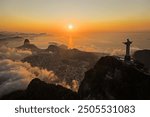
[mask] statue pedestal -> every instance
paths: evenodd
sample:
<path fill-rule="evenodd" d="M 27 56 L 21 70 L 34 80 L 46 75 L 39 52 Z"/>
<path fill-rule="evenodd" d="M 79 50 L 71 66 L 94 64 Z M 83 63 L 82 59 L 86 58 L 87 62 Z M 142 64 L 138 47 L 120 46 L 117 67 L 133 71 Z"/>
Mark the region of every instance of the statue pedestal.
<path fill-rule="evenodd" d="M 125 56 L 124 60 L 125 58 L 125 61 L 130 61 L 131 59 L 131 57 L 129 56 Z"/>

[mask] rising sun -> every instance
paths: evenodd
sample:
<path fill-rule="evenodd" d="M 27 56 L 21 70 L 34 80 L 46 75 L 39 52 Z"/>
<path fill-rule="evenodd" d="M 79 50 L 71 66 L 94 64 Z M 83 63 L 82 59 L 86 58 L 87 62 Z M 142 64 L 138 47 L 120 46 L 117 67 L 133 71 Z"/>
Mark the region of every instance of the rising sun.
<path fill-rule="evenodd" d="M 68 27 L 69 30 L 71 30 L 75 27 L 74 26 L 73 24 L 69 24 Z"/>

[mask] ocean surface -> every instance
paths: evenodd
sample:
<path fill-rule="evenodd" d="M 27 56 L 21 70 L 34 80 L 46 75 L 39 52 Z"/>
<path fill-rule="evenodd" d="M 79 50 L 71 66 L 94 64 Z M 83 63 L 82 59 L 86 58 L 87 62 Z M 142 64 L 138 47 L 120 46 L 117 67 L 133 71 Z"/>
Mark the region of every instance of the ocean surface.
<path fill-rule="evenodd" d="M 26 40 L 26 38 L 30 39 L 31 43 L 36 45 L 40 48 L 47 48 L 49 44 L 55 43 L 67 45 L 70 48 L 76 48 L 84 51 L 97 52 L 108 53 L 115 54 L 119 54 L 123 52 L 124 52 L 125 46 L 122 42 L 129 38 L 133 43 L 131 46 L 132 51 L 135 51 L 141 49 L 150 49 L 150 32 L 137 32 L 135 33 L 89 33 L 71 34 L 42 34 L 38 35 L 34 34 L 24 34 L 16 33 L 14 37 L 10 39 L 9 40 L 10 36 L 3 38 L 0 37 L 0 40 L 4 40 L 6 42 L 5 40 L 7 40 L 7 45 L 11 47 L 14 47 L 22 45 L 25 38 Z M 1 45 L 3 41 L 0 41 Z M 16 35 L 16 39 L 15 37 Z"/>

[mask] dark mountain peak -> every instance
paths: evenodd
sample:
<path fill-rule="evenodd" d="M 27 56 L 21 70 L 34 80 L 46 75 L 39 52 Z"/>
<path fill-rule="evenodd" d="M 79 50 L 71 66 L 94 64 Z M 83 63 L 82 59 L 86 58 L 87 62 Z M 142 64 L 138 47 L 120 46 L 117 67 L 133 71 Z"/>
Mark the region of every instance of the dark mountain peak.
<path fill-rule="evenodd" d="M 60 50 L 60 48 L 56 45 L 49 45 L 47 49 L 45 50 L 48 51 L 55 52 L 59 52 Z"/>
<path fill-rule="evenodd" d="M 40 52 L 42 50 L 40 49 L 35 45 L 30 43 L 31 42 L 27 39 L 25 39 L 24 42 L 25 43 L 21 46 L 17 47 L 17 49 L 28 50 L 32 51 L 33 52 Z"/>
<path fill-rule="evenodd" d="M 135 64 L 129 64 L 116 58 L 117 57 L 109 56 L 105 56 L 107 57 L 102 57 L 96 64 L 94 68 L 89 70 L 85 74 L 84 80 L 82 81 L 78 92 L 82 99 L 150 99 L 150 93 L 149 95 L 150 86 L 150 76 L 139 70 L 133 65 Z"/>
<path fill-rule="evenodd" d="M 39 80 L 41 79 L 36 78 L 32 80 L 28 86 L 28 90 L 29 89 L 31 88 L 36 89 L 36 86 L 39 85 L 39 86 L 45 83 L 44 82 L 44 81 Z"/>
<path fill-rule="evenodd" d="M 55 86 L 57 85 L 52 84 L 48 84 L 43 81 L 40 81 L 42 80 L 35 78 L 37 79 L 33 79 L 28 86 L 27 91 L 28 96 L 32 99 L 76 99 L 77 96 L 75 92 L 73 92 L 70 90 L 63 87 L 59 85 Z"/>
<path fill-rule="evenodd" d="M 29 39 L 25 39 L 24 41 L 24 45 L 26 45 L 30 44 L 30 43 Z"/>
<path fill-rule="evenodd" d="M 16 91 L 10 94 L 6 95 L 0 99 L 8 99 L 12 100 L 12 99 L 16 100 L 14 99 L 24 99 L 28 100 L 26 99 L 33 100 L 66 100 L 79 99 L 77 93 L 74 92 L 69 89 L 67 89 L 59 85 L 49 84 L 44 82 L 37 78 L 36 78 L 32 80 L 29 84 L 26 90 L 22 91 Z"/>
<path fill-rule="evenodd" d="M 133 58 L 138 62 L 142 63 L 144 65 L 145 69 L 148 69 L 146 70 L 150 72 L 150 50 L 145 50 L 147 49 L 143 50 L 139 50 L 137 51 L 133 54 Z"/>
<path fill-rule="evenodd" d="M 144 50 L 139 50 L 134 53 L 150 53 L 150 50 L 146 49 L 142 49 Z"/>
<path fill-rule="evenodd" d="M 116 68 L 120 67 L 121 64 L 122 66 L 122 61 L 118 60 L 119 59 L 113 56 L 106 56 L 104 57 L 103 57 L 96 63 L 95 68 L 99 69 L 100 66 L 100 68 L 103 67 L 112 68 Z"/>

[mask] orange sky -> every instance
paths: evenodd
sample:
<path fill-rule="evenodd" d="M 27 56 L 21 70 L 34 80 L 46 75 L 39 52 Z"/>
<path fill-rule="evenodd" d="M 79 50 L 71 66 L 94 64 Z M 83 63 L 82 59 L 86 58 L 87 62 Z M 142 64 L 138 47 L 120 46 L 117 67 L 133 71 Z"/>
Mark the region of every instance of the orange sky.
<path fill-rule="evenodd" d="M 64 32 L 68 31 L 67 27 L 71 22 L 74 26 L 74 32 L 131 32 L 150 31 L 150 13 L 149 15 L 150 7 L 149 8 L 150 0 L 137 0 L 133 1 L 129 0 L 124 1 L 116 0 L 110 0 L 106 1 L 102 0 L 83 0 L 79 1 L 69 0 L 64 0 L 63 2 L 58 0 L 27 0 L 23 1 L 17 0 L 9 1 L 11 0 L 2 0 L 0 3 L 0 20 L 1 18 L 0 27 L 0 31 L 10 31 L 33 32 Z"/>

